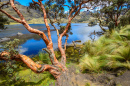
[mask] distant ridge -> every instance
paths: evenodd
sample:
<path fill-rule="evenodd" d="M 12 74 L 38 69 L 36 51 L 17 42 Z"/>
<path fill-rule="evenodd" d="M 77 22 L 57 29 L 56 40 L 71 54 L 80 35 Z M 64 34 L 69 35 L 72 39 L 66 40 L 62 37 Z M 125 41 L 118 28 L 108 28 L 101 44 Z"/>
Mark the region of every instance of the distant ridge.
<path fill-rule="evenodd" d="M 37 10 L 31 9 L 28 11 L 28 7 L 20 4 L 18 1 L 13 2 L 15 3 L 15 5 L 20 11 L 23 15 L 27 22 L 32 24 L 35 23 L 44 23 L 43 18 L 43 13 Z M 72 21 L 74 23 L 85 23 L 89 21 L 90 18 L 91 20 L 91 16 L 92 17 L 88 11 L 82 11 L 80 14 L 75 17 Z M 19 18 L 19 17 L 15 11 L 14 11 L 12 7 L 8 6 L 7 8 L 6 5 L 3 9 L 11 15 L 17 18 Z M 62 23 L 67 23 L 67 18 L 66 18 L 62 20 Z M 9 21 L 12 23 L 17 23 L 15 21 L 9 18 Z M 0 2 L 8 1 L 10 0 L 0 0 Z M 5 17 L 7 17 L 6 15 Z"/>

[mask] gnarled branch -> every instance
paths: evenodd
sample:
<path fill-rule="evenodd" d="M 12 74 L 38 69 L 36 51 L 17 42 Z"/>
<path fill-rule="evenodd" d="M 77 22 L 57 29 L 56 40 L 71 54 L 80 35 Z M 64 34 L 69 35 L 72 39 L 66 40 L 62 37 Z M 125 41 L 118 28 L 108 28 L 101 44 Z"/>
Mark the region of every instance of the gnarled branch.
<path fill-rule="evenodd" d="M 47 14 L 45 9 L 41 1 L 43 0 L 38 0 L 39 2 L 39 4 L 38 4 L 41 8 L 44 15 L 44 21 L 47 29 L 49 41 L 52 42 L 52 40 L 50 30 L 50 26 L 48 24 L 47 18 Z"/>
<path fill-rule="evenodd" d="M 27 65 L 27 67 L 28 67 L 33 71 L 36 73 L 41 73 L 45 71 L 49 71 L 56 79 L 59 77 L 60 73 L 57 67 L 52 65 L 45 64 L 43 65 L 35 63 L 32 59 L 24 55 L 18 54 L 19 55 L 15 55 L 9 58 L 10 54 L 9 52 L 3 51 L 4 52 L 0 53 L 0 60 L 6 60 L 4 61 L 11 60 L 21 61 Z"/>

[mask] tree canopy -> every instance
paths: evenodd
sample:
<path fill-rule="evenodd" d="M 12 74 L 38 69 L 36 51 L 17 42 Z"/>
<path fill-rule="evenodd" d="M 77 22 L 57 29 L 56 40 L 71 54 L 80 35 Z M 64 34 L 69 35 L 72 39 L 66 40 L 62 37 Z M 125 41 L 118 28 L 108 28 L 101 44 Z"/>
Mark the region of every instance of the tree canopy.
<path fill-rule="evenodd" d="M 5 29 L 7 28 L 3 25 L 8 24 L 9 24 L 8 18 L 4 17 L 1 13 L 0 15 L 0 29 Z"/>

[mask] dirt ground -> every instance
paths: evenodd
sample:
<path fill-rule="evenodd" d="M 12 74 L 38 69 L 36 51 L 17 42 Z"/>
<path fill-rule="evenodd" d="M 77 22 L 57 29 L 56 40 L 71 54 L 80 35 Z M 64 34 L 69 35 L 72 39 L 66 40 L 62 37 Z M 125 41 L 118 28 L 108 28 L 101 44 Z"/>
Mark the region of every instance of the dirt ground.
<path fill-rule="evenodd" d="M 109 73 L 93 74 L 89 74 L 87 73 L 83 74 L 79 72 L 80 73 L 76 73 L 76 68 L 74 66 L 70 66 L 72 67 L 69 67 L 69 71 L 67 73 L 63 73 L 60 80 L 58 81 L 61 82 L 60 85 L 57 85 L 57 82 L 55 86 L 130 86 L 130 70 L 125 71 L 121 72 L 123 71 L 119 71 L 114 73 Z M 54 85 L 49 85 L 52 86 Z"/>

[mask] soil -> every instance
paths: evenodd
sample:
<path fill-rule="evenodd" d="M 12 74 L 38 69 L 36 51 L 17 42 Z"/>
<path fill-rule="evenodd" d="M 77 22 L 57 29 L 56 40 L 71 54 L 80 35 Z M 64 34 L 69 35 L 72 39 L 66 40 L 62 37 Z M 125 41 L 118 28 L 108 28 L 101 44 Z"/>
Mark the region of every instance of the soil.
<path fill-rule="evenodd" d="M 72 67 L 69 67 L 68 72 L 65 72 L 61 74 L 61 77 L 59 81 L 58 80 L 59 84 L 56 83 L 55 86 L 130 86 L 130 70 L 124 71 L 125 72 L 120 71 L 113 73 L 105 73 L 97 74 L 83 73 L 85 74 L 81 73 L 76 73 L 76 68 L 74 66 L 70 66 Z M 53 86 L 52 84 L 49 86 Z"/>

